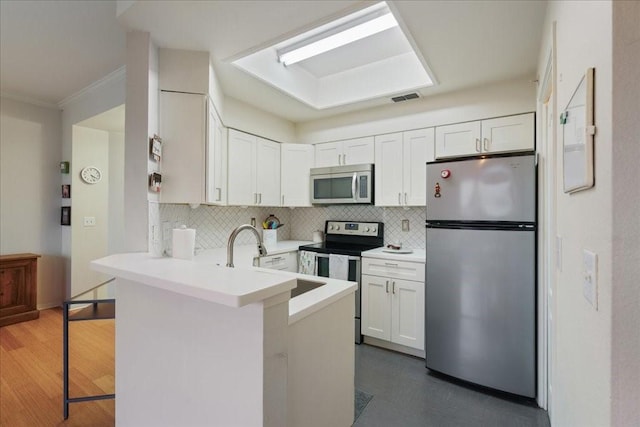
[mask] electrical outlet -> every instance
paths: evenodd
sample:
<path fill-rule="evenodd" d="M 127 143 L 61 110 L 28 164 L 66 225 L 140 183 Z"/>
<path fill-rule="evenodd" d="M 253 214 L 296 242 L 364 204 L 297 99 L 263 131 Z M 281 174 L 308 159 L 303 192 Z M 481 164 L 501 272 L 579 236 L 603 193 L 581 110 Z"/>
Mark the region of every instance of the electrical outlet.
<path fill-rule="evenodd" d="M 404 232 L 408 232 L 410 229 L 409 220 L 407 219 L 403 219 L 401 223 L 402 225 L 402 231 Z"/>
<path fill-rule="evenodd" d="M 252 217 L 250 221 L 250 224 L 254 227 L 256 227 L 256 221 L 255 217 Z"/>
<path fill-rule="evenodd" d="M 594 253 L 587 250 L 583 250 L 583 295 L 590 303 L 597 311 L 597 255 Z"/>
<path fill-rule="evenodd" d="M 83 223 L 85 227 L 92 227 L 96 225 L 96 219 L 95 217 L 85 216 L 84 219 Z"/>

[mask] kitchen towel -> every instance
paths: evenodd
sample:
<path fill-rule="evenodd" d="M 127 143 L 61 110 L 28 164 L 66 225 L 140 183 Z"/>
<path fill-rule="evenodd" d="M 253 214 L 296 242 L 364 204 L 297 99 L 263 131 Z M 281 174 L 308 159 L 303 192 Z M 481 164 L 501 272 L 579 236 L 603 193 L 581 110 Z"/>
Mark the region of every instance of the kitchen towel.
<path fill-rule="evenodd" d="M 298 272 L 304 274 L 312 275 L 316 275 L 316 253 L 308 251 L 301 250 L 299 253 L 299 265 Z"/>
<path fill-rule="evenodd" d="M 329 259 L 329 274 L 330 278 L 342 280 L 348 280 L 348 275 L 349 261 L 348 256 L 342 255 L 330 254 Z"/>
<path fill-rule="evenodd" d="M 172 255 L 174 258 L 185 259 L 189 260 L 193 259 L 195 246 L 195 229 L 189 229 L 184 226 L 178 229 L 173 229 L 172 238 Z"/>

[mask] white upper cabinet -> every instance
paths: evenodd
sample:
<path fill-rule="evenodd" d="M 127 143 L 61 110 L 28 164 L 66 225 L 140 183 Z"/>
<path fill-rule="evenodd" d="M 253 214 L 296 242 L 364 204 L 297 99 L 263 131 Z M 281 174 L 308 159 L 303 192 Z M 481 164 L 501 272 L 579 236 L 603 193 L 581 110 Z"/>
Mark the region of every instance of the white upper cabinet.
<path fill-rule="evenodd" d="M 526 151 L 534 149 L 534 113 L 503 117 L 492 119 L 482 121 L 482 146 L 483 152 L 498 153 L 516 151 Z"/>
<path fill-rule="evenodd" d="M 434 160 L 434 128 L 429 128 L 385 135 L 375 136 L 375 189 L 376 193 L 375 202 L 377 206 L 424 206 L 426 201 L 426 162 Z"/>
<path fill-rule="evenodd" d="M 327 143 L 315 144 L 315 167 L 325 167 L 358 164 L 374 163 L 374 137 L 364 137 L 353 139 Z"/>
<path fill-rule="evenodd" d="M 256 142 L 257 147 L 256 152 L 256 191 L 258 195 L 258 201 L 257 205 L 266 206 L 280 206 L 280 185 L 281 161 L 280 144 L 276 142 L 257 137 Z"/>
<path fill-rule="evenodd" d="M 261 138 L 232 129 L 230 128 L 228 138 L 228 204 L 244 206 L 280 206 L 280 147 L 278 143 Z"/>
<path fill-rule="evenodd" d="M 306 144 L 281 144 L 281 205 L 289 207 L 311 206 L 310 199 L 310 169 L 314 163 L 314 146 Z"/>
<path fill-rule="evenodd" d="M 206 200 L 207 204 L 224 205 L 227 203 L 227 134 L 226 130 L 222 125 L 213 107 L 213 103 L 209 100 L 208 123 L 207 159 L 206 168 Z"/>
<path fill-rule="evenodd" d="M 534 150 L 534 113 L 524 114 L 436 127 L 436 158 L 443 158 L 474 155 Z"/>
<path fill-rule="evenodd" d="M 199 204 L 205 202 L 205 151 L 207 135 L 207 95 L 160 91 L 159 118 L 159 129 L 162 140 L 162 155 L 160 167 L 162 178 L 162 183 L 159 200 L 163 203 L 188 203 Z"/>

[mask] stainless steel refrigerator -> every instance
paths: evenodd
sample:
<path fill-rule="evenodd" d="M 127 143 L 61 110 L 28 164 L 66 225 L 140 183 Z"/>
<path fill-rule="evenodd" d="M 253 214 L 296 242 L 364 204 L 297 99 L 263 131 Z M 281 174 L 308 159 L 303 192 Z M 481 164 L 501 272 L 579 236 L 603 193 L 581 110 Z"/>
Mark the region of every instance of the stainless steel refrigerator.
<path fill-rule="evenodd" d="M 532 398 L 536 395 L 536 165 L 534 154 L 427 162 L 426 241 L 426 326 L 426 364 L 429 369 L 487 387 Z"/>

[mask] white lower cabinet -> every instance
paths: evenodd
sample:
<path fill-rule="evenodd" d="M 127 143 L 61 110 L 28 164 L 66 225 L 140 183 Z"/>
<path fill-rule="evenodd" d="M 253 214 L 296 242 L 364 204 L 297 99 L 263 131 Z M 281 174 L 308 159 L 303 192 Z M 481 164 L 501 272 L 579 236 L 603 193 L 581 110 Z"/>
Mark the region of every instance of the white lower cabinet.
<path fill-rule="evenodd" d="M 275 255 L 268 255 L 264 257 L 259 257 L 257 263 L 259 267 L 277 270 L 293 272 L 297 272 L 298 268 L 297 263 L 297 256 L 298 250 L 295 251 L 287 252 Z"/>
<path fill-rule="evenodd" d="M 363 258 L 362 275 L 361 331 L 363 335 L 387 341 L 420 350 L 424 350 L 424 339 L 425 299 L 424 276 L 419 273 L 424 270 L 424 264 L 412 262 L 400 262 Z M 423 279 L 420 281 L 407 280 L 399 278 L 412 271 L 416 272 L 408 275 Z M 388 268 L 383 275 L 377 275 L 384 269 L 378 268 L 386 264 Z"/>

